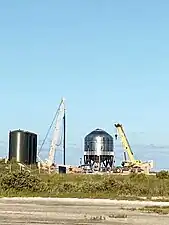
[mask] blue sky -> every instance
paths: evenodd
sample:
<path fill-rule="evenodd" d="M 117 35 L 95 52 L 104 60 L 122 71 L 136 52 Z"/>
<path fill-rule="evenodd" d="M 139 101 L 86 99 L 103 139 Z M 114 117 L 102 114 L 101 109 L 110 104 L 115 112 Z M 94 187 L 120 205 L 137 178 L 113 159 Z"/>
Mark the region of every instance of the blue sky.
<path fill-rule="evenodd" d="M 87 0 L 83 1 L 75 0 L 70 1 L 58 0 L 14 0 L 0 1 L 0 74 L 1 116 L 0 137 L 1 145 L 0 152 L 3 156 L 7 151 L 8 131 L 19 128 L 33 131 L 39 134 L 39 139 L 42 140 L 50 124 L 62 96 L 66 97 L 67 105 L 67 163 L 78 163 L 83 153 L 83 137 L 95 128 L 103 128 L 112 135 L 115 131 L 113 125 L 115 121 L 123 123 L 133 149 L 137 156 L 143 159 L 155 159 L 158 168 L 168 167 L 169 147 L 169 122 L 168 118 L 169 112 L 168 100 L 169 96 L 169 63 L 169 47 L 168 43 L 169 37 L 168 25 L 169 21 L 169 1 L 165 0 L 160 1 L 154 0 L 145 1 L 123 0 L 116 1 L 108 0 Z M 122 152 L 121 147 L 115 151 L 120 156 Z"/>

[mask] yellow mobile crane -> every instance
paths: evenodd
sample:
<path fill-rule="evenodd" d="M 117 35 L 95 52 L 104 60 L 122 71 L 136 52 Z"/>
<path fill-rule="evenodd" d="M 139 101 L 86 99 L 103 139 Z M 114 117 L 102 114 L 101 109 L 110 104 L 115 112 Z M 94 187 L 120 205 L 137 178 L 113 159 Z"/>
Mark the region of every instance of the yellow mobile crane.
<path fill-rule="evenodd" d="M 115 124 L 115 126 L 121 139 L 122 144 L 124 149 L 124 161 L 122 162 L 122 166 L 132 172 L 134 169 L 134 172 L 138 171 L 139 173 L 139 168 L 142 171 L 146 172 L 144 173 L 149 173 L 150 169 L 154 168 L 153 167 L 153 161 L 147 162 L 143 162 L 140 160 L 136 160 L 134 157 L 134 155 L 131 148 L 126 136 L 122 125 L 118 123 L 119 124 Z M 128 156 L 128 161 L 127 158 L 127 154 Z M 117 139 L 117 134 L 116 137 Z"/>

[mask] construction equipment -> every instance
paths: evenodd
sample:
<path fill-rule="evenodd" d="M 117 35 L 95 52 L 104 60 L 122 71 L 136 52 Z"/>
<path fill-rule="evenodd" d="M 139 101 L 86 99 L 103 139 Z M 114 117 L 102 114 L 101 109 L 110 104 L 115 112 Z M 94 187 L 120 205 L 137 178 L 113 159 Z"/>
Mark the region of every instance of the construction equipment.
<path fill-rule="evenodd" d="M 69 172 L 67 173 L 74 173 L 72 174 L 77 173 L 83 173 L 83 169 L 79 167 L 74 167 L 70 166 L 69 168 Z"/>
<path fill-rule="evenodd" d="M 65 113 L 65 101 L 66 100 L 62 99 L 59 107 L 58 116 L 56 122 L 56 124 L 54 129 L 53 136 L 50 149 L 49 153 L 49 157 L 47 163 L 49 168 L 50 165 L 51 167 L 54 162 L 55 155 L 56 151 L 56 146 L 58 145 L 59 141 L 61 125 L 63 122 L 64 117 Z"/>
<path fill-rule="evenodd" d="M 122 163 L 122 170 L 128 170 L 130 172 L 143 172 L 148 174 L 153 167 L 153 161 L 145 162 L 140 161 L 142 160 L 136 160 L 134 157 L 134 155 L 127 138 L 126 136 L 122 125 L 118 123 L 119 124 L 115 124 L 115 126 L 121 139 L 122 144 L 124 149 L 124 161 Z M 117 139 L 117 134 L 116 137 Z M 128 154 L 128 158 L 127 156 Z"/>
<path fill-rule="evenodd" d="M 55 127 L 53 133 L 53 137 L 51 143 L 50 149 L 48 154 L 48 158 L 45 163 L 42 159 L 41 160 L 38 154 L 39 163 L 38 166 L 43 168 L 44 169 L 51 171 L 55 170 L 54 159 L 55 159 L 56 147 L 60 145 L 61 145 L 62 140 L 60 140 L 61 126 L 63 122 L 65 126 L 65 103 L 65 99 L 62 99 L 58 109 L 53 120 L 51 125 L 43 142 L 40 149 L 41 150 L 46 140 L 49 133 L 49 131 L 52 127 L 53 123 L 56 121 Z M 65 161 L 65 155 L 64 156 L 64 163 Z M 64 138 L 64 143 L 65 141 L 65 136 Z M 63 128 L 65 130 L 65 127 Z M 64 134 L 65 134 L 65 132 L 64 130 Z M 65 144 L 64 147 L 65 149 Z M 65 151 L 63 152 L 65 153 Z"/>

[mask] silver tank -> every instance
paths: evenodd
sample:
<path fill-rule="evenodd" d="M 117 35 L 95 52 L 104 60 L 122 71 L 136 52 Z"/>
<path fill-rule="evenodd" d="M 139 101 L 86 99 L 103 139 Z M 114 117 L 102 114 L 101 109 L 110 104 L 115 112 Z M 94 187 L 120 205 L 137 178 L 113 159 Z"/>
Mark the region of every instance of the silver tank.
<path fill-rule="evenodd" d="M 103 130 L 101 129 L 96 129 L 87 135 L 84 140 L 84 155 L 91 155 L 100 156 L 102 155 L 107 156 L 114 155 L 114 148 L 113 137 L 109 134 Z"/>

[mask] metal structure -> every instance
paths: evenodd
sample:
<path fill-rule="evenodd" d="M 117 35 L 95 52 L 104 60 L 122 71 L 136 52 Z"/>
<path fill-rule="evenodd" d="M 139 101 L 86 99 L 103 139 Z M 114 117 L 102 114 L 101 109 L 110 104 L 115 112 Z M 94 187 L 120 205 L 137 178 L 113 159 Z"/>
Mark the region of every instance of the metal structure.
<path fill-rule="evenodd" d="M 58 110 L 58 116 L 57 114 L 56 124 L 54 129 L 53 136 L 50 149 L 49 154 L 48 163 L 47 161 L 49 167 L 50 166 L 54 163 L 54 162 L 56 150 L 56 146 L 58 145 L 60 137 L 61 125 L 64 123 L 65 119 L 65 99 L 62 99 Z M 65 162 L 65 155 L 64 157 L 64 164 Z M 64 152 L 65 154 L 65 151 Z"/>
<path fill-rule="evenodd" d="M 135 158 L 132 150 L 126 135 L 123 128 L 122 124 L 117 123 L 115 126 L 121 139 L 122 144 L 124 151 L 124 161 L 122 163 L 123 168 L 124 168 L 130 171 L 138 172 L 139 170 L 144 172 L 148 174 L 153 167 L 153 162 L 152 160 L 147 162 L 143 162 L 140 160 L 136 160 Z M 117 134 L 116 137 L 117 139 Z"/>
<path fill-rule="evenodd" d="M 20 130 L 9 131 L 9 161 L 13 160 L 14 158 L 17 162 L 26 164 L 31 165 L 29 164 L 34 164 L 36 163 L 37 153 L 37 134 L 31 132 Z"/>
<path fill-rule="evenodd" d="M 63 97 L 62 99 L 59 106 L 57 111 L 52 122 L 50 126 L 43 142 L 40 148 L 38 155 L 38 159 L 40 160 L 39 165 L 39 167 L 42 166 L 42 168 L 46 169 L 55 168 L 55 161 L 54 163 L 56 151 L 58 146 L 62 145 L 62 140 L 63 142 L 63 163 L 65 166 L 65 157 L 66 139 L 65 140 L 66 133 L 65 129 L 66 125 L 65 106 L 65 100 Z M 54 132 L 53 130 L 53 135 L 49 151 L 48 155 L 48 159 L 44 163 L 40 158 L 39 154 L 42 149 L 45 142 L 48 136 L 50 131 L 54 124 L 55 122 Z M 62 130 L 64 131 L 63 136 L 62 134 Z"/>
<path fill-rule="evenodd" d="M 114 162 L 114 148 L 113 137 L 103 130 L 101 129 L 96 129 L 87 135 L 84 140 L 84 164 L 90 166 L 91 169 L 102 171 L 106 171 L 113 168 Z"/>

